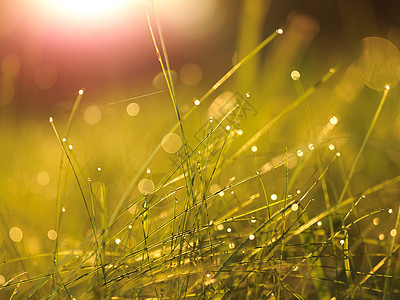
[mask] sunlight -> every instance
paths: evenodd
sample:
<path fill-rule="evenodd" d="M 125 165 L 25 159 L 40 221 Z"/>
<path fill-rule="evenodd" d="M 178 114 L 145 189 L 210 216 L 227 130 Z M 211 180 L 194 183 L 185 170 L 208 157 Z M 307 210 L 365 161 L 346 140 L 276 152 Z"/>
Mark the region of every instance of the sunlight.
<path fill-rule="evenodd" d="M 63 10 L 67 10 L 69 12 L 88 16 L 101 14 L 108 13 L 114 10 L 121 8 L 122 5 L 128 1 L 124 0 L 46 0 L 50 3 L 55 7 Z"/>

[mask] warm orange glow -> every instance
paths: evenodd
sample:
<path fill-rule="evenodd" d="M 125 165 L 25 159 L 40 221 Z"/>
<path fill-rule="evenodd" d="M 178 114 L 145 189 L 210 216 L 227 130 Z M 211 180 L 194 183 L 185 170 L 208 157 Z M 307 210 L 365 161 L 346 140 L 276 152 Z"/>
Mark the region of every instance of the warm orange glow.
<path fill-rule="evenodd" d="M 57 8 L 73 13 L 81 15 L 88 15 L 86 16 L 103 14 L 119 8 L 127 1 L 125 0 L 47 0 L 51 5 Z"/>

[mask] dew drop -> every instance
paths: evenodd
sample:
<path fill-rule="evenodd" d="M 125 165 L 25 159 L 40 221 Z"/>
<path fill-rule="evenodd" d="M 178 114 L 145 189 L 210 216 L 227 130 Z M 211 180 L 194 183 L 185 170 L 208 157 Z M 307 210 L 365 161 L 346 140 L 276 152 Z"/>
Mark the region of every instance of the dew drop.
<path fill-rule="evenodd" d="M 333 125 L 336 125 L 338 122 L 338 120 L 336 116 L 332 116 L 330 119 L 330 123 Z"/>
<path fill-rule="evenodd" d="M 299 71 L 295 70 L 291 72 L 291 78 L 296 81 L 299 80 L 301 76 Z"/>
<path fill-rule="evenodd" d="M 300 157 L 302 157 L 304 154 L 302 150 L 298 150 L 297 152 L 297 156 Z"/>

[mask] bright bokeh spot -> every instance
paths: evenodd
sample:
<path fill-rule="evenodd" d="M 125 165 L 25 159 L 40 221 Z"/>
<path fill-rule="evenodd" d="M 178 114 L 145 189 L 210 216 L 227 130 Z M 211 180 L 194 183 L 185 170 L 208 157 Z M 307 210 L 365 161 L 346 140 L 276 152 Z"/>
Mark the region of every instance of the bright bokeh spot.
<path fill-rule="evenodd" d="M 130 103 L 129 105 L 128 103 L 126 110 L 128 115 L 131 116 L 135 116 L 139 114 L 140 110 L 140 108 L 138 104 L 136 103 Z"/>
<path fill-rule="evenodd" d="M 47 234 L 48 238 L 51 240 L 56 240 L 57 238 L 57 232 L 54 230 L 49 230 Z"/>
<path fill-rule="evenodd" d="M 154 190 L 154 184 L 152 180 L 148 179 L 142 179 L 138 184 L 138 188 L 141 194 L 146 195 L 147 195 L 153 192 Z"/>
<path fill-rule="evenodd" d="M 367 37 L 362 40 L 362 50 L 357 65 L 359 75 L 364 83 L 369 87 L 376 90 L 381 91 L 391 86 L 394 87 L 400 79 L 400 50 L 390 41 L 380 37 Z"/>
<path fill-rule="evenodd" d="M 397 230 L 396 229 L 392 229 L 390 232 L 390 234 L 393 238 L 394 237 L 397 235 Z"/>
<path fill-rule="evenodd" d="M 159 72 L 154 78 L 153 81 L 153 85 L 156 89 L 161 90 L 168 89 L 168 86 L 166 82 L 165 76 L 163 72 Z M 178 76 L 176 71 L 172 70 L 171 70 L 169 75 L 167 70 L 167 73 L 168 79 L 172 79 L 173 84 L 177 84 L 176 83 Z"/>
<path fill-rule="evenodd" d="M 199 83 L 203 77 L 203 72 L 200 66 L 194 63 L 188 63 L 182 67 L 179 74 L 180 76 L 180 80 L 185 84 L 191 86 L 193 86 Z"/>
<path fill-rule="evenodd" d="M 298 150 L 297 152 L 297 156 L 300 157 L 302 157 L 304 153 L 303 152 L 302 150 Z"/>
<path fill-rule="evenodd" d="M 94 125 L 98 123 L 101 119 L 102 115 L 102 113 L 99 107 L 95 105 L 90 105 L 92 106 L 87 107 L 84 112 L 84 119 L 87 124 Z"/>
<path fill-rule="evenodd" d="M 4 284 L 6 281 L 4 276 L 2 275 L 0 275 L 0 285 L 4 285 Z"/>
<path fill-rule="evenodd" d="M 300 72 L 296 70 L 295 70 L 291 72 L 291 78 L 294 80 L 299 80 L 301 76 Z"/>
<path fill-rule="evenodd" d="M 338 120 L 336 116 L 332 116 L 330 119 L 330 123 L 333 125 L 336 125 L 338 122 Z"/>
<path fill-rule="evenodd" d="M 168 133 L 163 137 L 161 145 L 165 152 L 172 154 L 178 152 L 182 145 L 182 141 L 179 135 L 178 135 L 174 133 Z"/>
<path fill-rule="evenodd" d="M 271 196 L 271 200 L 275 201 L 276 199 L 277 201 L 278 197 L 276 194 L 272 194 Z"/>
<path fill-rule="evenodd" d="M 9 232 L 9 236 L 12 241 L 16 242 L 20 242 L 22 240 L 23 236 L 23 234 L 20 228 L 16 227 L 12 227 Z"/>

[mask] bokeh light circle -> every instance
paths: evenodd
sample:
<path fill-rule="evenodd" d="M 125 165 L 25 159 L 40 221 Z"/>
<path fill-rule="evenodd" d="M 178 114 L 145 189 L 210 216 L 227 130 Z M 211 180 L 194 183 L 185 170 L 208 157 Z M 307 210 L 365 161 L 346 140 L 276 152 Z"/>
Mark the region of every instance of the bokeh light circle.
<path fill-rule="evenodd" d="M 102 113 L 99 107 L 95 105 L 91 105 L 84 110 L 84 116 L 83 114 L 84 120 L 87 124 L 94 125 L 98 123 L 101 119 L 102 115 Z"/>
<path fill-rule="evenodd" d="M 136 103 L 129 103 L 131 104 L 127 105 L 126 110 L 128 115 L 131 116 L 135 116 L 139 114 L 140 110 L 140 108 L 138 104 Z"/>
<path fill-rule="evenodd" d="M 153 85 L 156 89 L 161 90 L 167 89 L 168 87 L 166 82 L 165 77 L 163 72 L 159 72 L 154 78 L 153 81 Z M 178 77 L 176 71 L 172 70 L 170 72 L 170 77 L 171 77 L 174 84 L 175 84 Z M 168 75 L 168 72 L 167 73 Z"/>
<path fill-rule="evenodd" d="M 167 133 L 163 138 L 161 144 L 165 152 L 172 154 L 178 152 L 182 145 L 182 141 L 179 135 L 178 135 L 174 133 Z"/>
<path fill-rule="evenodd" d="M 154 190 L 154 184 L 152 180 L 148 179 L 142 179 L 138 184 L 138 188 L 141 194 L 146 195 L 147 195 L 153 192 Z"/>
<path fill-rule="evenodd" d="M 200 66 L 194 63 L 188 63 L 182 67 L 179 74 L 180 76 L 180 80 L 185 84 L 191 86 L 193 86 L 199 83 L 203 77 L 203 72 Z"/>
<path fill-rule="evenodd" d="M 357 67 L 359 74 L 365 85 L 375 90 L 382 91 L 384 90 L 386 85 L 388 84 L 392 87 L 396 85 L 400 79 L 400 51 L 395 45 L 388 40 L 380 37 L 367 37 L 362 40 L 362 47 L 360 56 L 357 63 Z"/>
<path fill-rule="evenodd" d="M 21 229 L 17 227 L 12 227 L 9 231 L 9 236 L 11 240 L 15 242 L 19 242 L 21 241 L 23 237 L 23 233 Z"/>
<path fill-rule="evenodd" d="M 48 238 L 51 240 L 56 240 L 57 238 L 57 232 L 54 230 L 49 230 L 47 234 Z"/>

